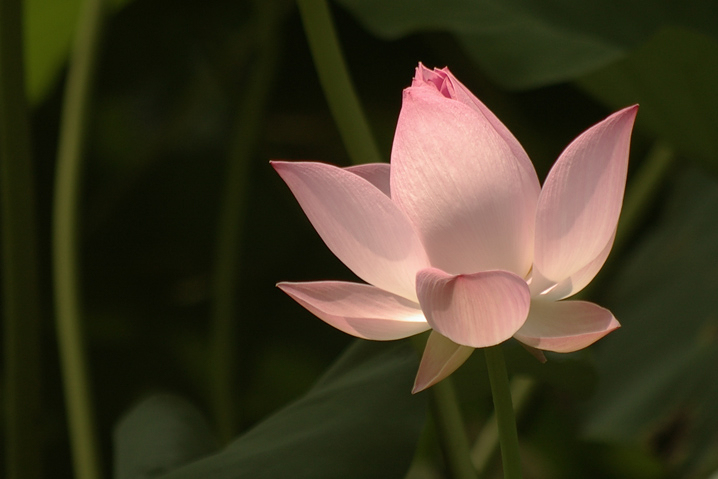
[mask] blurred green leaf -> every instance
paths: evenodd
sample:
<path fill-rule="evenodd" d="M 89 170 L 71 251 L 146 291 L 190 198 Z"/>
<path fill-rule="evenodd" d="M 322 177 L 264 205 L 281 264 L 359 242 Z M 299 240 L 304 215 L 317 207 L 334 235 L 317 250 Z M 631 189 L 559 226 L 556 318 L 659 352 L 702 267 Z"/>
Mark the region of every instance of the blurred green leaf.
<path fill-rule="evenodd" d="M 200 412 L 184 399 L 168 395 L 156 395 L 145 400 L 120 421 L 115 432 L 115 479 L 136 479 L 153 477 L 160 473 L 170 470 L 211 453 L 218 447 L 208 424 Z"/>
<path fill-rule="evenodd" d="M 718 365 L 718 277 L 714 268 L 718 261 L 718 224 L 715 213 L 718 209 L 718 182 L 692 171 L 681 176 L 668 199 L 667 206 L 652 235 L 639 245 L 612 282 L 601 304 L 608 306 L 622 323 L 622 328 L 601 341 L 599 347 L 595 348 L 600 379 L 596 394 L 588 410 L 585 431 L 593 438 L 625 442 L 639 442 L 673 464 L 694 466 L 700 456 L 714 450 L 718 440 Z M 714 456 L 709 466 L 718 466 Z"/>
<path fill-rule="evenodd" d="M 24 37 L 26 80 L 26 88 L 28 97 L 31 104 L 36 104 L 41 101 L 53 85 L 66 61 L 73 39 L 75 30 L 77 26 L 81 0 L 25 0 L 24 5 Z M 112 6 L 117 7 L 123 6 L 132 0 L 107 0 Z"/>
<path fill-rule="evenodd" d="M 573 353 L 559 353 L 545 352 L 546 362 L 542 363 L 522 347 L 518 341 L 511 341 L 506 349 L 507 363 L 511 372 L 515 374 L 523 374 L 541 383 L 550 385 L 557 390 L 581 399 L 589 397 L 595 389 L 597 381 L 597 375 L 590 351 L 584 350 Z"/>
<path fill-rule="evenodd" d="M 697 0 L 682 2 L 656 2 L 651 0 L 578 2 L 571 0 L 553 0 L 538 2 L 527 0 L 451 0 L 440 2 L 429 0 L 336 0 L 353 13 L 368 30 L 383 38 L 395 38 L 422 31 L 445 31 L 453 33 L 469 55 L 497 82 L 508 88 L 531 88 L 570 80 L 621 58 L 635 45 L 647 38 L 658 28 L 665 25 L 678 25 L 715 35 L 718 18 L 713 12 L 712 2 Z"/>
<path fill-rule="evenodd" d="M 639 122 L 655 135 L 692 156 L 700 159 L 718 173 L 718 136 L 715 129 L 718 124 L 718 90 L 715 85 L 718 74 L 718 42 L 714 37 L 679 29 L 664 29 L 624 59 L 581 80 L 580 84 L 593 95 L 614 108 L 618 108 L 634 103 L 640 103 Z"/>
<path fill-rule="evenodd" d="M 275 478 L 402 478 L 408 469 L 425 419 L 426 405 L 425 395 L 412 396 L 410 392 L 418 364 L 416 353 L 406 341 L 392 344 L 356 341 L 306 395 L 259 424 L 219 452 L 161 476 L 165 479 L 250 477 L 254 479 Z M 141 449 L 125 445 L 117 459 L 126 464 L 118 467 L 125 471 L 135 471 L 139 476 L 118 475 L 118 479 L 159 476 L 165 469 L 167 455 L 174 458 L 193 453 L 199 449 L 187 448 L 180 438 L 170 440 L 168 428 L 148 434 L 144 430 L 154 427 L 152 415 L 143 414 L 141 419 L 133 419 L 137 412 L 132 412 L 119 428 L 118 444 L 130 444 L 135 436 L 154 438 L 159 442 L 161 437 L 173 447 L 179 444 L 186 449 L 175 452 L 162 447 Z M 154 470 L 144 456 L 147 451 L 158 454 Z M 160 428 L 165 423 L 164 414 L 157 414 Z M 181 436 L 190 429 L 176 427 Z M 129 419 L 136 427 L 126 426 Z M 136 452 L 137 459 L 126 451 Z M 200 429 L 205 427 L 194 422 Z"/>
<path fill-rule="evenodd" d="M 28 0 L 24 2 L 25 8 L 25 56 L 27 92 L 31 104 L 37 104 L 47 92 L 56 79 L 67 58 L 75 29 L 77 24 L 81 0 Z"/>

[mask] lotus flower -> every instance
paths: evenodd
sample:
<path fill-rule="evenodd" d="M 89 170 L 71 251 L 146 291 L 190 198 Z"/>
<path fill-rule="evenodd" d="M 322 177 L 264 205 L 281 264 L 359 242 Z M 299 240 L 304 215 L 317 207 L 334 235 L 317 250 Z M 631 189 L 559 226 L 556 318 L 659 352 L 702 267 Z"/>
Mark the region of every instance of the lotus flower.
<path fill-rule="evenodd" d="M 536 350 L 570 352 L 582 349 L 620 326 L 610 311 L 590 302 L 564 300 L 584 288 L 600 270 L 612 247 L 625 189 L 630 139 L 637 106 L 620 110 L 581 134 L 560 155 L 541 188 L 535 170 L 522 146 L 494 114 L 445 68 L 432 71 L 419 64 L 411 86 L 405 90 L 389 164 L 372 164 L 343 168 L 315 162 L 272 162 L 328 248 L 366 284 L 337 281 L 281 283 L 277 286 L 320 319 L 353 336 L 373 340 L 395 340 L 431 329 L 413 391 L 425 389 L 454 372 L 475 349 L 496 345 L 512 337 Z"/>

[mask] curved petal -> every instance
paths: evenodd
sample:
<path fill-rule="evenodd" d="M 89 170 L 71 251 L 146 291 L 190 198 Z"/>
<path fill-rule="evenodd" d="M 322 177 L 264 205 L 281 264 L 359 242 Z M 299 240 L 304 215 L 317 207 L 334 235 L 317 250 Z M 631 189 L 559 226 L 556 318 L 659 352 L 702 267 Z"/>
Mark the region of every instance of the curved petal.
<path fill-rule="evenodd" d="M 618 221 L 625 188 L 631 132 L 638 106 L 633 106 L 617 112 L 589 129 L 572 142 L 561 155 L 549 173 L 540 195 L 537 208 L 534 268 L 538 269 L 542 276 L 554 282 L 561 282 L 580 271 L 609 249 Z"/>
<path fill-rule="evenodd" d="M 463 364 L 473 352 L 475 348 L 460 345 L 443 336 L 435 331 L 432 331 L 427 341 L 415 381 L 412 393 L 417 393 L 437 383 L 451 374 Z"/>
<path fill-rule="evenodd" d="M 588 346 L 620 326 L 618 322 L 610 311 L 593 303 L 582 301 L 569 301 L 551 302 L 538 300 L 531 303 L 531 310 L 525 323 L 516 333 L 514 337 L 525 344 L 538 349 L 564 353 L 576 351 Z"/>
<path fill-rule="evenodd" d="M 421 244 L 408 220 L 386 195 L 368 181 L 349 171 L 326 164 L 306 162 L 271 162 L 273 166 L 290 188 L 307 216 L 316 230 L 332 252 L 359 277 L 379 288 L 415 300 L 415 273 L 429 264 Z"/>
<path fill-rule="evenodd" d="M 504 271 L 490 271 L 464 275 L 451 275 L 434 268 L 427 268 L 417 273 L 417 292 L 422 310 L 430 326 L 435 330 L 458 344 L 475 348 L 485 347 L 498 344 L 512 336 L 523 325 L 529 311 L 530 297 L 529 289 L 525 281 L 512 273 Z"/>
<path fill-rule="evenodd" d="M 323 282 L 281 283 L 276 285 L 312 313 L 332 326 L 346 333 L 363 339 L 380 340 L 391 340 L 404 338 L 428 330 L 429 326 L 426 322 L 418 304 L 369 285 L 335 281 L 321 281 Z"/>
<path fill-rule="evenodd" d="M 359 165 L 344 168 L 344 170 L 349 171 L 367 180 L 385 194 L 390 197 L 390 165 L 387 163 L 369 163 L 365 164 Z"/>
<path fill-rule="evenodd" d="M 614 232 L 604 249 L 598 256 L 578 271 L 559 283 L 553 283 L 545 278 L 542 278 L 538 270 L 534 271 L 534 276 L 530 288 L 533 297 L 551 301 L 557 301 L 571 296 L 577 293 L 590 283 L 603 266 L 612 248 L 616 232 L 614 229 Z"/>
<path fill-rule="evenodd" d="M 393 144 L 391 163 L 391 198 L 399 205 L 416 227 L 433 266 L 454 274 L 500 269 L 524 276 L 531 267 L 536 203 L 539 193 L 539 186 L 533 166 L 524 155 L 517 156 L 504 137 L 477 107 L 447 97 L 439 91 L 434 83 L 418 82 L 406 90 Z"/>
<path fill-rule="evenodd" d="M 450 72 L 448 68 L 430 70 L 420 63 L 411 86 L 419 86 L 423 83 L 432 83 L 442 95 L 448 98 L 455 99 L 475 109 L 481 113 L 503 139 L 516 157 L 525 165 L 531 165 L 530 159 L 521 145 L 511 132 L 505 126 L 483 103 Z M 534 187 L 538 193 L 539 187 L 538 179 L 533 168 L 529 168 L 533 173 Z"/>

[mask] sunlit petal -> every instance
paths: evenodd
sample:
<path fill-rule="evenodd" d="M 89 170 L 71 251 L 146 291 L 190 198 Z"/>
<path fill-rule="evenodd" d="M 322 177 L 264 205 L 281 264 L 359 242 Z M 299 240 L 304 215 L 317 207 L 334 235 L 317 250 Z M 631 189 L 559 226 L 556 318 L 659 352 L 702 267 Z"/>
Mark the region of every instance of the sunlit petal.
<path fill-rule="evenodd" d="M 519 157 L 484 113 L 475 106 L 447 97 L 432 83 L 416 82 L 406 90 L 394 140 L 391 162 L 391 184 L 392 198 L 406 213 L 420 235 L 433 266 L 454 274 L 500 269 L 524 276 L 531 268 L 535 213 L 539 187 L 533 167 L 524 154 Z"/>
<path fill-rule="evenodd" d="M 344 332 L 360 338 L 375 340 L 392 340 L 407 337 L 430 329 L 418 305 L 404 298 L 365 284 L 334 281 L 321 281 L 323 282 L 281 283 L 276 285 L 312 313 L 329 324 Z"/>
<path fill-rule="evenodd" d="M 390 165 L 387 163 L 370 163 L 343 168 L 367 180 L 381 191 L 388 196 L 390 196 Z"/>
<path fill-rule="evenodd" d="M 542 189 L 537 208 L 534 268 L 544 277 L 555 282 L 560 282 L 579 272 L 599 257 L 604 256 L 597 266 L 590 269 L 595 273 L 603 263 L 612 243 L 620 212 L 625 188 L 631 132 L 638 106 L 633 106 L 615 113 L 582 134 L 567 147 L 551 170 Z M 584 284 L 591 279 L 584 269 L 581 280 Z"/>
<path fill-rule="evenodd" d="M 495 345 L 511 337 L 522 325 L 526 319 L 530 303 L 530 294 L 526 281 L 507 271 L 491 271 L 462 275 L 451 275 L 434 268 L 429 268 L 420 271 L 417 275 L 417 292 L 422 310 L 431 327 L 454 342 L 466 346 L 477 348 Z"/>
<path fill-rule="evenodd" d="M 359 277 L 377 287 L 411 299 L 415 299 L 415 272 L 428 265 L 422 245 L 408 220 L 386 195 L 371 183 L 354 173 L 327 164 L 304 162 L 272 162 L 273 166 L 290 188 L 316 230 L 333 253 Z"/>
<path fill-rule="evenodd" d="M 458 368 L 467 360 L 474 350 L 474 348 L 460 345 L 443 336 L 435 331 L 432 331 L 426 344 L 412 392 L 417 393 L 433 385 L 452 374 Z"/>
<path fill-rule="evenodd" d="M 418 86 L 422 83 L 433 83 L 444 96 L 454 99 L 474 108 L 480 112 L 492 126 L 497 133 L 502 137 L 522 166 L 533 179 L 534 187 L 537 192 L 539 188 L 538 179 L 535 174 L 529 174 L 534 171 L 529 158 L 522 146 L 514 136 L 498 118 L 467 88 L 450 72 L 448 68 L 430 70 L 420 63 L 416 71 L 416 75 L 412 84 Z"/>
<path fill-rule="evenodd" d="M 532 281 L 531 288 L 532 297 L 536 297 L 546 300 L 550 300 L 557 301 L 572 296 L 587 286 L 600 270 L 605 262 L 612 248 L 615 236 L 615 231 L 603 251 L 594 259 L 581 269 L 559 283 L 553 283 L 540 275 L 540 271 L 534 270 L 534 281 Z M 543 284 L 543 290 L 540 289 Z"/>
<path fill-rule="evenodd" d="M 536 300 L 532 301 L 530 313 L 525 323 L 516 333 L 514 337 L 525 344 L 538 349 L 564 353 L 578 350 L 588 346 L 620 326 L 618 322 L 610 311 L 593 303 L 582 301 L 562 301 L 556 302 Z"/>

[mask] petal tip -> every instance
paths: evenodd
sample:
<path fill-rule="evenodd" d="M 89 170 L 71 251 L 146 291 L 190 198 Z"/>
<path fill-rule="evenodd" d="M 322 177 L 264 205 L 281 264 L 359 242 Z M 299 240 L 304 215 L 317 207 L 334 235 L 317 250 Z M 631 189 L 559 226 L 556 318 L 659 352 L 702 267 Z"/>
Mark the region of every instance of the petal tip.
<path fill-rule="evenodd" d="M 548 360 L 545 355 L 544 351 L 533 347 L 521 341 L 517 342 L 530 354 L 538 361 L 544 365 Z"/>
<path fill-rule="evenodd" d="M 283 173 L 284 172 L 289 168 L 291 168 L 291 162 L 279 160 L 270 160 L 269 164 L 275 171 L 277 173 L 281 176 L 280 177 L 284 178 Z"/>
<path fill-rule="evenodd" d="M 434 376 L 423 376 L 421 373 L 417 374 L 411 393 L 412 394 L 416 394 L 422 392 L 440 382 L 450 375 L 453 370 L 447 374 L 445 373 L 440 373 Z"/>
<path fill-rule="evenodd" d="M 639 108 L 639 104 L 635 104 L 624 108 L 612 114 L 607 118 L 619 118 L 624 120 L 631 125 L 627 128 L 631 128 L 634 122 L 638 112 Z"/>
<path fill-rule="evenodd" d="M 411 391 L 411 394 L 414 395 L 419 393 L 423 391 L 431 385 L 422 385 L 418 384 L 415 382 Z"/>
<path fill-rule="evenodd" d="M 276 170 L 277 168 L 281 168 L 284 163 L 286 163 L 285 161 L 277 160 L 270 160 L 269 162 L 270 166 L 271 166 Z"/>

